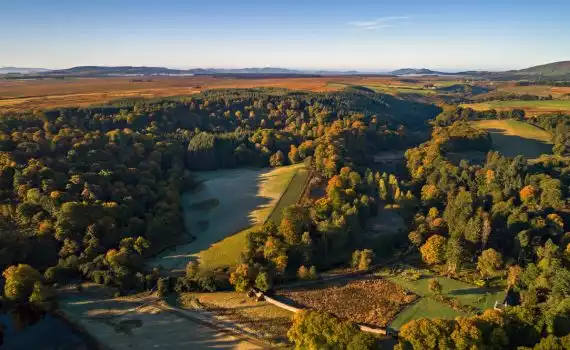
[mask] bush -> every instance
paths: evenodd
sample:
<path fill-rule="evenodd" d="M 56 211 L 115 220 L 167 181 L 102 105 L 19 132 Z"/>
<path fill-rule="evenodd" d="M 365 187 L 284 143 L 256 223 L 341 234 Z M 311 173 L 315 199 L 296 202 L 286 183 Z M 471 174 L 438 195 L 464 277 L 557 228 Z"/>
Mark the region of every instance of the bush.
<path fill-rule="evenodd" d="M 419 270 L 411 268 L 401 271 L 400 276 L 403 278 L 408 281 L 416 281 L 420 279 L 421 277 L 421 273 Z"/>

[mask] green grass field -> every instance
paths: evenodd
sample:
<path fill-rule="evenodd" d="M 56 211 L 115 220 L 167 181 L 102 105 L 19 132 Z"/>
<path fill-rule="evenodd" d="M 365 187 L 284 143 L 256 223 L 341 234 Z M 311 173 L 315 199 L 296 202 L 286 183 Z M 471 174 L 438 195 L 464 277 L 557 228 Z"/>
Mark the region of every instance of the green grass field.
<path fill-rule="evenodd" d="M 297 171 L 294 175 L 290 182 L 285 191 L 282 195 L 277 204 L 274 208 L 268 219 L 278 224 L 281 222 L 282 213 L 284 209 L 294 204 L 298 203 L 301 198 L 304 189 L 310 174 L 309 170 L 302 168 Z"/>
<path fill-rule="evenodd" d="M 390 281 L 422 297 L 419 301 L 408 307 L 401 312 L 389 326 L 396 329 L 410 320 L 422 318 L 442 318 L 451 319 L 464 314 L 432 298 L 433 294 L 429 289 L 429 281 L 435 277 L 442 286 L 442 295 L 459 300 L 462 305 L 475 307 L 480 310 L 483 310 L 494 307 L 495 301 L 501 302 L 505 296 L 505 291 L 501 290 L 479 287 L 460 281 L 445 277 L 436 276 L 430 271 L 421 269 L 422 277 L 415 281 L 409 281 L 398 275 L 385 277 Z"/>
<path fill-rule="evenodd" d="M 151 266 L 159 266 L 168 270 L 182 270 L 191 259 L 198 259 L 203 267 L 210 268 L 233 266 L 239 262 L 239 257 L 246 244 L 247 234 L 251 227 L 265 223 L 279 205 L 282 194 L 290 192 L 286 198 L 299 198 L 302 185 L 289 188 L 295 178 L 306 178 L 308 173 L 301 164 L 273 169 L 231 169 L 196 173 L 198 179 L 204 182 L 197 190 L 183 195 L 181 204 L 184 209 L 184 218 L 186 229 L 197 238 L 190 243 L 182 245 L 164 252 L 149 262 Z M 295 175 L 301 171 L 300 177 Z"/>
<path fill-rule="evenodd" d="M 538 158 L 541 154 L 549 154 L 552 150 L 552 145 L 550 141 L 550 135 L 545 131 L 527 123 L 513 120 L 483 120 L 472 122 L 474 126 L 488 130 L 491 135 L 493 143 L 493 149 L 498 151 L 507 156 L 512 157 L 522 155 L 528 159 Z"/>
<path fill-rule="evenodd" d="M 469 305 L 478 308 L 482 310 L 493 307 L 496 300 L 503 301 L 505 294 L 504 290 L 499 290 L 479 287 L 460 281 L 445 277 L 435 277 L 442 286 L 442 295 L 458 299 L 464 305 Z M 433 294 L 429 289 L 428 285 L 430 280 L 434 278 L 434 274 L 426 270 L 422 270 L 422 278 L 416 281 L 409 281 L 399 276 L 388 277 L 389 280 L 421 296 L 430 296 Z"/>
<path fill-rule="evenodd" d="M 397 330 L 398 329 L 409 321 L 424 318 L 433 318 L 454 319 L 455 317 L 464 315 L 464 314 L 448 306 L 429 297 L 419 298 L 415 303 L 410 305 L 400 312 L 394 320 L 390 323 L 389 327 Z"/>
<path fill-rule="evenodd" d="M 468 107 L 477 110 L 485 110 L 494 109 L 499 110 L 522 109 L 526 111 L 530 115 L 534 115 L 542 113 L 555 112 L 570 112 L 570 100 L 554 100 L 534 101 L 516 100 L 500 101 L 492 101 L 463 105 L 463 107 Z"/>

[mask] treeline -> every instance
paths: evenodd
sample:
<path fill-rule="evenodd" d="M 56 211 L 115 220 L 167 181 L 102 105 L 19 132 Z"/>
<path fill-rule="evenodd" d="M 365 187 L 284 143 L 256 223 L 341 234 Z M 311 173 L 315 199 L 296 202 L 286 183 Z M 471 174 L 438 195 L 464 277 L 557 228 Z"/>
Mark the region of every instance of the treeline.
<path fill-rule="evenodd" d="M 528 122 L 547 131 L 552 135 L 553 149 L 553 154 L 564 156 L 570 154 L 570 115 L 559 113 L 553 114 L 542 114 L 538 116 L 526 119 Z"/>
<path fill-rule="evenodd" d="M 517 100 L 530 101 L 545 101 L 554 100 L 552 95 L 543 96 L 528 94 L 507 93 L 501 92 L 491 93 L 480 96 L 473 98 L 474 102 L 501 101 Z"/>
<path fill-rule="evenodd" d="M 460 121 L 488 120 L 503 119 L 511 119 L 523 121 L 525 120 L 525 111 L 521 109 L 514 109 L 497 111 L 493 109 L 490 110 L 478 111 L 468 108 L 457 106 L 457 107 L 445 109 L 444 111 L 435 118 L 434 123 L 440 126 L 449 126 L 455 122 Z"/>

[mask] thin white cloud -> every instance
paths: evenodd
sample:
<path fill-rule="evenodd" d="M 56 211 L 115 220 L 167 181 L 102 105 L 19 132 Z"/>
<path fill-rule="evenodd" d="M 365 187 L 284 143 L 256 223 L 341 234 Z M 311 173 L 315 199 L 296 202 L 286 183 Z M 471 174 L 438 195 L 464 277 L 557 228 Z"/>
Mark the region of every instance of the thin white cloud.
<path fill-rule="evenodd" d="M 373 20 L 363 21 L 357 21 L 349 22 L 348 25 L 359 29 L 368 30 L 373 30 L 381 28 L 393 27 L 399 22 L 411 18 L 407 16 L 391 16 L 389 17 L 384 17 Z"/>

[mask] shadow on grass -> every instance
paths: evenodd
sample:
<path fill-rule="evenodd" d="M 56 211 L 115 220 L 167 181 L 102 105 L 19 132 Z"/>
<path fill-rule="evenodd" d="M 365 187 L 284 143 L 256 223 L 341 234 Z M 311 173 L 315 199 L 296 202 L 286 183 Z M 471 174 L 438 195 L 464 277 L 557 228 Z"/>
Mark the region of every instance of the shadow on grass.
<path fill-rule="evenodd" d="M 498 151 L 508 157 L 514 157 L 522 154 L 526 158 L 536 158 L 543 154 L 550 154 L 552 150 L 552 145 L 545 141 L 513 135 L 508 135 L 505 130 L 496 128 L 488 128 L 487 130 L 491 135 L 493 145 L 493 149 Z"/>
<path fill-rule="evenodd" d="M 447 292 L 449 293 L 446 294 L 454 296 L 465 295 L 482 295 L 492 293 L 493 291 L 489 289 L 474 287 L 476 288 L 458 289 Z"/>

